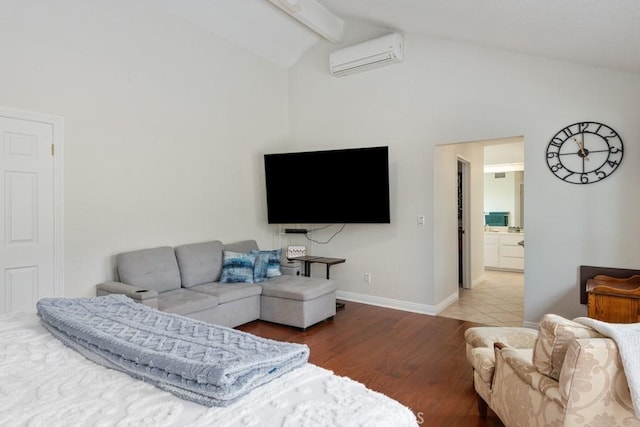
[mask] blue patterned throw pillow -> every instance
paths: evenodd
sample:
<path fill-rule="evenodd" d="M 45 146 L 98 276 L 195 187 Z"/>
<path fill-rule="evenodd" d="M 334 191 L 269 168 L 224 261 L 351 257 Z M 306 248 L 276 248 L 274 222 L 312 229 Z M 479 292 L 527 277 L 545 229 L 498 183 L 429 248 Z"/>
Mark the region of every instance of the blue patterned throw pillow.
<path fill-rule="evenodd" d="M 269 260 L 269 254 L 263 254 L 257 253 L 259 254 L 253 254 L 256 258 L 255 257 L 254 274 L 254 282 L 258 283 L 264 281 L 267 277 L 268 268 Z"/>
<path fill-rule="evenodd" d="M 247 253 L 240 253 L 228 251 L 223 251 L 223 260 L 222 271 L 220 279 L 220 283 L 224 284 L 229 283 L 254 283 L 254 268 L 256 259 L 256 255 Z"/>
<path fill-rule="evenodd" d="M 282 274 L 280 267 L 281 253 L 280 249 L 274 250 L 252 250 L 251 253 L 258 256 L 267 256 L 267 267 L 266 276 L 267 278 L 279 276 Z"/>

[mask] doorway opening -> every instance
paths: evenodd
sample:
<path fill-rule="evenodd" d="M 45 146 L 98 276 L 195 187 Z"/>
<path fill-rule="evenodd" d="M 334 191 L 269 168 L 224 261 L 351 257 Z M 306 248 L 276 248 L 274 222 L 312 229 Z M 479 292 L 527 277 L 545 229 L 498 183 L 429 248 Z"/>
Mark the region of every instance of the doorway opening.
<path fill-rule="evenodd" d="M 486 160 L 501 167 L 524 167 L 524 137 L 517 136 L 505 138 L 464 142 L 441 145 L 436 147 L 434 159 L 434 216 L 437 221 L 434 238 L 435 256 L 436 298 L 444 306 L 438 315 L 483 323 L 507 322 L 511 324 L 524 321 L 524 273 L 515 266 L 505 265 L 505 269 L 485 269 L 485 233 L 485 178 Z M 524 202 L 513 196 L 513 205 L 506 209 L 501 207 L 490 210 L 510 211 L 510 219 L 519 219 L 518 224 L 508 224 L 521 229 L 522 234 L 512 235 L 507 224 L 502 232 L 506 235 L 524 240 Z M 512 188 L 512 192 L 524 195 L 524 184 Z M 496 158 L 487 159 L 485 153 L 487 147 L 491 147 Z M 505 315 L 505 319 L 488 317 L 488 314 Z M 470 308 L 474 311 L 468 319 L 464 310 Z M 508 287 L 515 295 L 506 292 L 501 285 Z M 505 259 L 514 256 L 504 251 Z M 494 232 L 492 238 L 501 233 Z"/>

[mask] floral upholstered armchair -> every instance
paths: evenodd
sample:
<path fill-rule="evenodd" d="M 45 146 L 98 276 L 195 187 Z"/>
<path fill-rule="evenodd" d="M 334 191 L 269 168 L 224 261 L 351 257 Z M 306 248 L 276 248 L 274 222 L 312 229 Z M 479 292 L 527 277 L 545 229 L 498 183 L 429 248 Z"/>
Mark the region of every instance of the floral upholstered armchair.
<path fill-rule="evenodd" d="M 503 328 L 481 327 L 469 328 L 465 333 L 468 359 L 474 370 L 474 386 L 478 395 L 480 414 L 486 416 L 486 408 L 490 407 L 506 426 L 640 426 L 640 420 L 634 411 L 627 381 L 615 341 L 604 337 L 588 326 L 551 314 L 546 314 L 539 323 L 539 331 L 526 328 Z"/>

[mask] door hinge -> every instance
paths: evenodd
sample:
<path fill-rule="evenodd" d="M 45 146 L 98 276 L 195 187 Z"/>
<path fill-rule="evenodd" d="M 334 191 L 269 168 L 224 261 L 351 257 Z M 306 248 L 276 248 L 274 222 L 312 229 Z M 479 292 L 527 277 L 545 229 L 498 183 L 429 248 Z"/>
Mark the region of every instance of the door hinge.
<path fill-rule="evenodd" d="M 53 144 L 51 144 L 51 156 L 54 156 L 55 152 L 55 145 Z"/>

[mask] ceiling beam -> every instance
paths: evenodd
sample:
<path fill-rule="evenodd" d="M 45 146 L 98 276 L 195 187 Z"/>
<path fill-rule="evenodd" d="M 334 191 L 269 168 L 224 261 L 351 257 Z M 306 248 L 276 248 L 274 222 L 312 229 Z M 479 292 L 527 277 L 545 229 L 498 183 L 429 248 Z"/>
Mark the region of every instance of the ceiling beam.
<path fill-rule="evenodd" d="M 267 0 L 271 3 L 310 29 L 331 42 L 338 43 L 342 41 L 344 33 L 344 21 L 330 11 L 316 0 Z"/>

